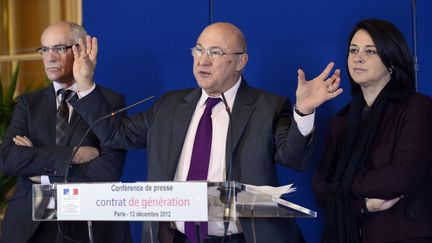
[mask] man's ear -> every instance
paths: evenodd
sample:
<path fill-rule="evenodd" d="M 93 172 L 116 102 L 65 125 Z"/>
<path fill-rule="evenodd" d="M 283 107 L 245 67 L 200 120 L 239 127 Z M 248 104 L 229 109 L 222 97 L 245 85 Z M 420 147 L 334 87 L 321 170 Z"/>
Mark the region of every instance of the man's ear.
<path fill-rule="evenodd" d="M 248 55 L 246 53 L 244 54 L 239 55 L 240 57 L 238 59 L 236 69 L 238 71 L 240 71 L 244 69 L 247 63 L 248 59 Z"/>

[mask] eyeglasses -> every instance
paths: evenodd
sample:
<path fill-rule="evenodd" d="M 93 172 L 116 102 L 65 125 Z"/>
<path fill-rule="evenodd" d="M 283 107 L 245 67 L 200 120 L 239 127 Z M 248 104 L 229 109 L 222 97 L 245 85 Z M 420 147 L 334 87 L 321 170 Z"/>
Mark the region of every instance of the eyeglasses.
<path fill-rule="evenodd" d="M 193 51 L 192 52 L 192 56 L 201 58 L 202 57 L 203 57 L 206 52 L 208 57 L 211 60 L 218 59 L 223 56 L 226 55 L 239 55 L 246 54 L 243 52 L 237 52 L 229 53 L 225 52 L 219 48 L 211 48 L 206 50 L 206 49 L 199 47 L 194 47 L 190 49 Z"/>
<path fill-rule="evenodd" d="M 76 44 L 67 46 L 63 45 L 58 45 L 51 47 L 41 47 L 35 50 L 40 54 L 42 55 L 46 55 L 48 54 L 50 50 L 54 53 L 59 54 L 64 54 L 66 53 L 68 49 L 72 48 L 74 46 L 79 46 L 79 44 Z"/>

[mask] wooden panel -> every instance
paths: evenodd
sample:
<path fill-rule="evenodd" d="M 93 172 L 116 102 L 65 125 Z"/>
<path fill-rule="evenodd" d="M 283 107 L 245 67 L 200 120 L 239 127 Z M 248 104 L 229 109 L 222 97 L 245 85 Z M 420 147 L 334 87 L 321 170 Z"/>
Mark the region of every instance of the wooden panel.
<path fill-rule="evenodd" d="M 81 0 L 0 0 L 0 9 L 4 14 L 0 21 L 2 28 L 0 38 L 0 74 L 3 82 L 7 82 L 15 65 L 11 65 L 11 63 L 16 63 L 17 60 L 21 60 L 21 66 L 19 78 L 19 83 L 18 94 L 25 90 L 26 87 L 33 86 L 39 86 L 44 83 L 45 75 L 41 58 L 34 54 L 36 49 L 40 46 L 40 36 L 43 31 L 48 25 L 62 20 L 66 20 L 81 23 L 82 16 L 81 9 L 82 4 Z"/>

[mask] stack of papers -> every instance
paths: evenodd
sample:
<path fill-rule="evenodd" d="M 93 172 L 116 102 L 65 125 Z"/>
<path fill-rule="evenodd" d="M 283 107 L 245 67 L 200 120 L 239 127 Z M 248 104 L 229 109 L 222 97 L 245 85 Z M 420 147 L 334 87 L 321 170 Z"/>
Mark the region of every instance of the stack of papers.
<path fill-rule="evenodd" d="M 246 190 L 250 189 L 249 191 L 253 192 L 253 191 L 262 193 L 272 197 L 276 197 L 278 198 L 283 195 L 286 194 L 297 191 L 296 190 L 296 188 L 291 184 L 286 185 L 277 187 L 267 186 L 257 186 L 253 185 L 245 184 L 246 188 Z"/>

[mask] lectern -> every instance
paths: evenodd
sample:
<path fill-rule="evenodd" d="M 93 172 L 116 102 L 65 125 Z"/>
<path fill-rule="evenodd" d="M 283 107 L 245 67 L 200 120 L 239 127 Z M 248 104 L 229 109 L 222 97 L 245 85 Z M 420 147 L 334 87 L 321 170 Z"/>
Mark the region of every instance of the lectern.
<path fill-rule="evenodd" d="M 111 183 L 62 183 L 51 185 L 33 185 L 33 220 L 40 221 L 50 220 L 59 221 L 95 221 L 99 220 L 118 221 L 235 221 L 239 218 L 246 218 L 292 217 L 315 218 L 318 213 L 289 201 L 260 190 L 253 186 L 234 181 L 224 182 L 188 181 L 190 182 L 159 182 Z"/>

